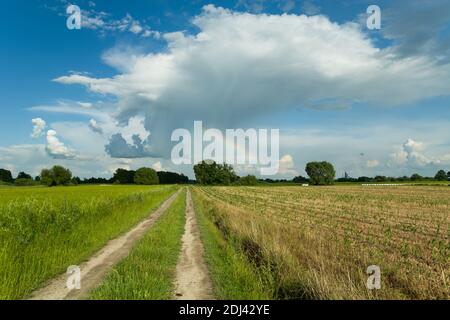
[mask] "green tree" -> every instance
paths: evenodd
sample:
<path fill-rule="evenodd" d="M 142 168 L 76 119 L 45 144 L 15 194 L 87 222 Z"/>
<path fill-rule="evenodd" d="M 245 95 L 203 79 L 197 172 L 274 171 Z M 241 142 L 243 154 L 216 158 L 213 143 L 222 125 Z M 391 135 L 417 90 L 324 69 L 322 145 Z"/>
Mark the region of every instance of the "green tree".
<path fill-rule="evenodd" d="M 150 168 L 144 168 L 146 167 L 138 169 L 134 175 L 134 181 L 136 184 L 143 185 L 150 185 L 159 184 L 159 179 L 158 175 L 156 171 Z"/>
<path fill-rule="evenodd" d="M 70 170 L 65 168 L 61 166 L 55 166 L 49 170 L 44 168 L 41 172 L 41 183 L 46 185 L 50 187 L 52 186 L 69 185 L 71 182 L 72 174 Z"/>
<path fill-rule="evenodd" d="M 411 177 L 410 179 L 413 181 L 418 181 L 423 179 L 423 177 L 417 173 L 414 173 Z"/>
<path fill-rule="evenodd" d="M 132 184 L 134 183 L 134 179 L 135 171 L 125 170 L 127 169 L 118 168 L 120 169 L 117 169 L 113 177 L 113 181 L 117 183 L 124 184 Z"/>
<path fill-rule="evenodd" d="M 12 176 L 11 171 L 4 169 L 0 169 L 0 181 L 1 181 L 9 183 L 13 182 L 13 180 Z"/>
<path fill-rule="evenodd" d="M 308 163 L 305 170 L 309 177 L 312 184 L 317 185 L 328 185 L 333 183 L 335 176 L 335 170 L 332 164 L 328 162 L 324 161 L 325 162 L 312 162 Z"/>
<path fill-rule="evenodd" d="M 17 179 L 32 179 L 32 176 L 24 172 L 20 172 L 17 177 Z"/>
<path fill-rule="evenodd" d="M 447 181 L 448 179 L 447 173 L 443 170 L 439 170 L 436 174 L 435 176 L 435 180 L 440 181 Z"/>
<path fill-rule="evenodd" d="M 70 184 L 72 176 L 72 174 L 70 170 L 65 168 L 61 166 L 54 166 L 52 169 L 53 173 L 53 177 L 55 181 L 56 185 L 66 185 Z"/>
<path fill-rule="evenodd" d="M 236 175 L 232 166 L 227 164 L 220 165 L 215 163 L 214 161 L 202 161 L 202 162 L 194 166 L 194 172 L 198 183 L 206 185 L 229 185 L 239 180 L 238 176 Z"/>
<path fill-rule="evenodd" d="M 44 169 L 41 171 L 40 178 L 41 183 L 50 187 L 55 185 L 55 183 L 53 177 L 52 171 L 48 169 Z"/>

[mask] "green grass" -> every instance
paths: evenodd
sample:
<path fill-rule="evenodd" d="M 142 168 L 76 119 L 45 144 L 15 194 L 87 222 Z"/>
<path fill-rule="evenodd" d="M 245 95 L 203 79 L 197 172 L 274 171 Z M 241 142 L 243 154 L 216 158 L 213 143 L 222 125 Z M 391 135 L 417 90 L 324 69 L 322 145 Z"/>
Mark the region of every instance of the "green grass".
<path fill-rule="evenodd" d="M 248 260 L 244 253 L 241 251 L 237 241 L 228 234 L 227 240 L 217 226 L 218 222 L 211 208 L 210 204 L 193 192 L 193 199 L 202 238 L 205 250 L 205 257 L 210 273 L 214 288 L 215 295 L 218 299 L 227 300 L 262 300 L 274 298 L 274 291 L 273 278 L 268 270 L 262 268 L 258 268 Z"/>
<path fill-rule="evenodd" d="M 174 289 L 173 285 L 178 258 L 181 250 L 181 239 L 184 231 L 185 219 L 185 192 L 182 192 L 170 207 L 143 238 L 139 242 L 128 257 L 118 264 L 109 274 L 100 287 L 93 291 L 90 298 L 97 300 L 167 300 L 172 298 Z"/>
<path fill-rule="evenodd" d="M 179 187 L 173 186 L 154 186 L 150 187 L 136 186 L 85 186 L 80 187 L 50 188 L 22 188 L 0 189 L 0 299 L 20 299 L 26 297 L 47 280 L 65 271 L 68 266 L 78 264 L 89 257 L 112 239 L 127 231 L 154 210 Z"/>

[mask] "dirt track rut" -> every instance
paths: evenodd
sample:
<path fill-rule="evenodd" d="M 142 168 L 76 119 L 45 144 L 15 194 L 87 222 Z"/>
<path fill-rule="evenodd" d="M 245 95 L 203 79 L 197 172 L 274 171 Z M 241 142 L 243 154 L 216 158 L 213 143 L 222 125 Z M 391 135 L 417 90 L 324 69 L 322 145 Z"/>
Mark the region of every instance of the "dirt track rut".
<path fill-rule="evenodd" d="M 175 299 L 180 300 L 209 300 L 213 299 L 213 295 L 212 284 L 209 275 L 208 270 L 203 257 L 204 250 L 196 218 L 190 191 L 186 194 L 187 199 L 186 204 L 186 221 L 185 232 L 182 239 L 182 249 L 176 271 L 175 290 Z"/>

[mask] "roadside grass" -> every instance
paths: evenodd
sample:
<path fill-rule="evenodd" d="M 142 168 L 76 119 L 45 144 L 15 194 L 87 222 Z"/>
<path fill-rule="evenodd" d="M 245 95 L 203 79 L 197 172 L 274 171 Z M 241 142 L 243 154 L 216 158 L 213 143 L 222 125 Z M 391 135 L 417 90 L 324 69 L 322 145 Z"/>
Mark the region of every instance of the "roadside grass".
<path fill-rule="evenodd" d="M 0 190 L 0 299 L 17 299 L 26 298 L 32 291 L 40 286 L 47 280 L 66 271 L 67 266 L 78 264 L 87 259 L 110 240 L 125 232 L 151 213 L 165 200 L 179 188 L 175 186 L 153 186 L 149 187 L 123 186 L 98 187 L 36 188 L 11 189 Z"/>
<path fill-rule="evenodd" d="M 247 259 L 246 255 L 242 252 L 237 240 L 231 235 L 222 232 L 226 230 L 220 230 L 221 226 L 220 219 L 215 215 L 214 208 L 208 201 L 197 193 L 197 188 L 193 188 L 193 200 L 201 235 L 205 250 L 205 259 L 208 266 L 213 284 L 215 295 L 217 299 L 226 300 L 265 300 L 274 298 L 274 291 L 273 278 L 268 266 L 260 266 L 258 269 L 255 264 Z"/>
<path fill-rule="evenodd" d="M 131 251 L 130 255 L 117 265 L 108 275 L 102 284 L 91 293 L 90 299 L 97 300 L 168 300 L 172 298 L 174 289 L 173 283 L 175 277 L 176 267 L 181 248 L 181 240 L 184 230 L 186 220 L 185 218 L 186 192 L 182 192 L 167 211 L 160 218 L 144 237 L 139 241 L 135 248 Z"/>

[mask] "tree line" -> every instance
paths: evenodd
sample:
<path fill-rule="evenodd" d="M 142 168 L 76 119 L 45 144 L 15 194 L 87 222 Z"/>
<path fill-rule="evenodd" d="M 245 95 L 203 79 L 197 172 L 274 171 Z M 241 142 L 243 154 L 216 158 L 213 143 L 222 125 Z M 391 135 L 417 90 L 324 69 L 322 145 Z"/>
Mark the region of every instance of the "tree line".
<path fill-rule="evenodd" d="M 346 173 L 346 177 L 336 179 L 336 173 L 333 165 L 327 161 L 317 162 L 309 162 L 304 169 L 309 177 L 297 176 L 291 180 L 283 179 L 258 179 L 254 176 L 250 175 L 243 177 L 236 175 L 232 166 L 225 164 L 218 164 L 213 161 L 204 161 L 194 166 L 194 171 L 197 183 L 205 185 L 255 185 L 259 183 L 290 183 L 320 185 L 329 185 L 335 182 L 359 182 L 364 183 L 422 181 L 450 181 L 450 171 L 439 170 L 434 177 L 423 177 L 416 173 L 409 177 L 389 177 L 383 176 L 351 178 Z"/>
<path fill-rule="evenodd" d="M 307 164 L 305 170 L 309 177 L 297 176 L 291 180 L 283 179 L 279 180 L 273 179 L 259 179 L 253 175 L 249 175 L 242 177 L 238 176 L 231 165 L 225 164 L 218 164 L 213 161 L 204 161 L 194 166 L 194 170 L 196 181 L 190 181 L 188 177 L 182 174 L 171 172 L 157 172 L 153 169 L 144 167 L 136 170 L 117 169 L 112 178 L 96 178 L 94 177 L 82 179 L 78 177 L 73 177 L 70 170 L 61 166 L 55 166 L 50 169 L 43 169 L 40 175 L 34 178 L 30 175 L 24 172 L 20 172 L 16 178 L 13 178 L 11 171 L 4 169 L 0 169 L 0 184 L 13 184 L 17 186 L 31 186 L 35 185 L 58 186 L 63 186 L 85 184 L 137 184 L 142 185 L 165 184 L 179 184 L 198 183 L 204 185 L 245 185 L 249 186 L 261 183 L 296 183 L 318 185 L 328 185 L 338 182 L 381 183 L 393 182 L 442 181 L 450 181 L 450 171 L 439 170 L 434 177 L 424 177 L 416 173 L 410 176 L 396 177 L 379 176 L 373 177 L 362 176 L 357 178 L 350 177 L 346 174 L 343 178 L 335 178 L 336 173 L 334 167 L 331 163 L 325 161 L 321 162 L 311 162 Z"/>
<path fill-rule="evenodd" d="M 21 186 L 28 186 L 43 185 L 51 187 L 54 186 L 67 186 L 85 184 L 134 184 L 143 185 L 166 184 L 186 184 L 191 182 L 187 176 L 178 173 L 161 171 L 157 172 L 153 169 L 144 167 L 135 171 L 123 169 L 117 169 L 112 178 L 96 178 L 94 177 L 82 179 L 78 177 L 73 177 L 72 172 L 68 169 L 61 166 L 57 165 L 49 169 L 43 169 L 39 176 L 34 177 L 24 172 L 20 172 L 16 178 L 13 178 L 11 171 L 4 169 L 0 169 L 0 183 Z"/>
<path fill-rule="evenodd" d="M 290 181 L 286 180 L 273 180 L 269 179 L 263 180 L 258 179 L 253 175 L 248 175 L 240 178 L 235 172 L 232 166 L 227 164 L 218 164 L 213 161 L 203 161 L 193 167 L 197 183 L 204 185 L 255 185 L 262 182 L 275 183 L 291 182 L 300 183 L 311 183 L 315 185 L 323 185 L 332 184 L 335 178 L 335 170 L 332 164 L 328 162 L 312 162 L 308 163 L 305 170 L 310 178 L 297 177 Z"/>

